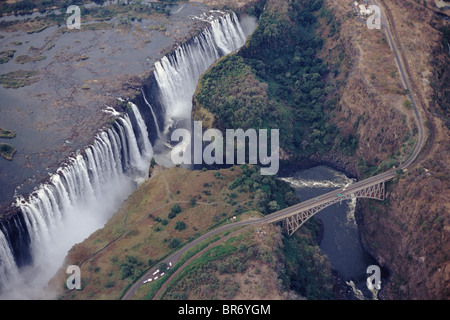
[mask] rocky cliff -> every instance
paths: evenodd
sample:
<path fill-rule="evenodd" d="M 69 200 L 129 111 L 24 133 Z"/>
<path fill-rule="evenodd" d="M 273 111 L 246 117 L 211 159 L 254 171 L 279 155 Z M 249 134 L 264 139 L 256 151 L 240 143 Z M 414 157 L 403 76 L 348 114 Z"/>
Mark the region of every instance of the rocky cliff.
<path fill-rule="evenodd" d="M 449 297 L 449 217 L 449 132 L 445 125 L 449 102 L 445 100 L 448 85 L 445 81 L 448 76 L 448 58 L 445 41 L 441 40 L 445 31 L 441 28 L 449 22 L 431 3 L 411 1 L 378 1 L 384 13 L 382 24 L 389 26 L 423 123 L 426 142 L 419 157 L 405 172 L 399 171 L 396 179 L 387 185 L 387 200 L 383 202 L 368 200 L 359 201 L 357 216 L 363 241 L 367 249 L 390 274 L 380 294 L 383 299 L 443 299 Z M 367 18 L 360 14 L 359 7 L 345 0 L 326 0 L 316 14 L 320 24 L 317 34 L 325 40 L 319 55 L 328 67 L 325 90 L 328 100 L 323 107 L 328 123 L 318 130 L 326 133 L 320 142 L 324 145 L 331 140 L 332 144 L 324 150 L 319 145 L 308 158 L 321 163 L 327 163 L 361 179 L 398 167 L 410 157 L 419 142 L 419 126 L 387 35 L 384 29 L 369 29 L 366 23 Z M 205 105 L 200 99 L 194 99 L 194 118 L 200 114 L 211 120 L 215 116 L 204 111 Z M 316 144 L 317 140 L 304 138 L 303 146 Z M 275 78 L 284 83 L 283 75 L 287 78 L 295 75 L 286 73 Z M 326 130 L 331 125 L 338 127 L 338 133 Z M 275 6 L 273 1 L 267 1 L 266 11 Z M 277 38 L 277 29 L 270 29 L 271 36 Z M 227 64 L 222 62 L 216 69 L 222 71 Z M 343 139 L 350 140 L 351 149 L 344 143 Z M 293 144 L 297 147 L 294 128 Z M 283 97 L 283 106 L 289 100 Z M 297 5 L 296 0 L 289 5 Z M 279 0 L 276 6 L 282 7 Z"/>
<path fill-rule="evenodd" d="M 387 193 L 388 199 L 383 203 L 367 200 L 359 201 L 358 217 L 363 242 L 380 264 L 390 270 L 389 280 L 380 293 L 383 299 L 448 299 L 450 292 L 449 193 L 449 131 L 442 120 L 444 112 L 430 112 L 437 109 L 445 110 L 447 106 L 436 104 L 430 105 L 436 93 L 429 83 L 439 73 L 446 73 L 442 69 L 442 61 L 448 61 L 448 57 L 439 57 L 440 63 L 431 63 L 437 59 L 436 52 L 443 52 L 439 27 L 445 24 L 445 19 L 437 15 L 431 5 L 424 6 L 413 1 L 382 1 L 381 4 L 386 11 L 395 40 L 405 60 L 404 64 L 410 75 L 410 84 L 419 104 L 419 111 L 425 123 L 427 143 L 418 160 L 405 172 L 399 174 L 398 178 L 388 184 Z M 356 153 L 357 175 L 361 177 L 379 172 L 403 162 L 410 154 L 417 139 L 417 124 L 408 105 L 395 61 L 383 30 L 370 30 L 353 14 L 347 1 L 327 1 L 330 8 L 335 11 L 341 22 L 341 33 L 335 42 L 327 40 L 328 46 L 343 46 L 350 62 L 346 71 L 350 75 L 341 92 L 340 109 L 335 118 L 338 126 L 359 136 L 359 148 Z M 353 171 L 355 162 L 348 168 Z M 445 91 L 445 85 L 438 88 Z"/>

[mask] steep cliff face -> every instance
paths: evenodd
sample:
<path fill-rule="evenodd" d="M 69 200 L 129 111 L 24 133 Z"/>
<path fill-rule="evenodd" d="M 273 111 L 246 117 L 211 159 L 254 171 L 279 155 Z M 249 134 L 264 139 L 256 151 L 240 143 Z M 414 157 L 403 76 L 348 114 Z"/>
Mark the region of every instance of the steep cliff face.
<path fill-rule="evenodd" d="M 442 63 L 433 69 L 428 63 L 438 49 L 440 33 L 429 24 L 438 24 L 431 10 L 411 0 L 398 3 L 380 3 L 388 9 L 395 22 L 396 38 L 403 50 L 417 93 L 422 101 L 421 115 L 428 120 L 427 129 L 428 144 L 420 157 L 406 172 L 399 172 L 398 177 L 387 185 L 387 201 L 363 200 L 359 202 L 357 216 L 364 244 L 381 265 L 389 270 L 389 281 L 383 284 L 381 297 L 385 299 L 436 299 L 449 297 L 450 264 L 449 259 L 449 177 L 450 144 L 448 129 L 438 117 L 425 113 L 435 92 L 430 82 L 438 67 L 442 70 Z M 369 30 L 365 23 L 355 16 L 347 0 L 324 0 L 324 7 L 316 14 L 322 23 L 318 32 L 325 39 L 321 57 L 331 72 L 327 76 L 327 94 L 335 99 L 332 108 L 326 110 L 329 122 L 339 128 L 340 136 L 334 137 L 330 145 L 340 145 L 340 138 L 351 137 L 356 141 L 356 148 L 333 148 L 321 153 L 313 153 L 312 158 L 322 162 L 328 162 L 360 178 L 382 172 L 404 162 L 411 154 L 418 139 L 417 125 L 413 112 L 408 106 L 408 98 L 404 89 L 394 57 L 383 30 Z M 240 92 L 257 85 L 261 94 L 253 91 L 252 98 L 261 97 L 264 104 L 268 101 L 268 87 L 256 78 L 245 73 L 243 79 L 248 82 L 246 86 L 240 86 Z M 193 117 L 208 121 L 211 127 L 217 120 L 214 114 L 205 109 L 198 111 Z M 110 261 L 105 258 L 103 270 L 97 265 L 90 266 L 93 274 L 101 270 L 106 276 Z M 81 261 L 83 257 L 75 257 L 77 252 L 87 256 L 90 251 L 79 246 L 72 251 L 75 261 Z M 146 192 L 138 191 L 141 200 L 150 195 L 157 196 L 156 188 Z M 268 1 L 268 7 L 281 6 L 288 1 Z M 277 235 L 270 248 L 281 247 L 280 240 Z M 237 296 L 244 299 L 254 297 L 252 291 Z M 129 243 L 115 248 L 124 256 L 123 247 L 130 247 Z M 194 190 L 190 187 L 173 189 L 171 194 L 178 194 L 177 190 Z M 101 286 L 111 286 L 103 275 Z M 206 186 L 199 180 L 198 194 Z M 163 180 L 158 184 L 164 194 L 165 184 Z M 114 269 L 118 278 L 119 265 L 115 264 Z M 199 178 L 182 179 L 191 183 Z M 299 262 L 292 260 L 292 271 Z M 195 193 L 185 197 L 186 204 Z M 158 201 L 149 201 L 156 209 Z M 174 175 L 173 182 L 179 181 L 179 175 Z M 248 120 L 248 114 L 244 114 L 241 119 Z M 136 237 L 140 233 L 133 233 L 129 237 Z M 111 228 L 113 236 L 118 229 Z M 105 294 L 105 290 L 99 290 L 99 295 Z M 94 239 L 97 246 L 104 245 Z M 154 221 L 142 220 L 153 225 Z M 130 246 L 136 251 L 139 246 Z M 131 220 L 124 219 L 130 226 Z M 315 257 L 308 261 L 320 260 Z M 167 200 L 162 195 L 160 201 Z M 148 225 L 141 230 L 149 230 Z M 286 73 L 285 78 L 293 76 Z"/>
<path fill-rule="evenodd" d="M 330 118 L 340 129 L 344 136 L 349 134 L 358 138 L 358 148 L 352 156 L 337 161 L 343 162 L 346 170 L 360 177 L 383 171 L 404 161 L 412 151 L 414 146 L 414 139 L 417 132 L 412 111 L 402 107 L 406 97 L 395 61 L 394 55 L 389 46 L 385 34 L 380 30 L 369 30 L 365 23 L 353 15 L 352 7 L 345 1 L 327 1 L 326 8 L 333 13 L 336 21 L 330 21 L 327 14 L 323 19 L 322 33 L 326 39 L 323 53 L 324 59 L 328 62 L 329 68 L 336 77 L 330 81 L 339 93 L 339 101 L 336 110 L 332 111 Z M 331 33 L 329 28 L 336 24 L 339 31 Z M 324 155 L 324 158 L 336 158 L 334 154 Z"/>
<path fill-rule="evenodd" d="M 426 143 L 418 159 L 404 172 L 398 172 L 398 177 L 387 185 L 387 201 L 363 200 L 359 202 L 357 215 L 364 244 L 381 265 L 389 270 L 390 277 L 381 291 L 381 297 L 388 299 L 424 299 L 449 298 L 449 176 L 449 132 L 443 122 L 448 108 L 444 95 L 438 90 L 449 90 L 445 84 L 447 53 L 443 48 L 441 26 L 446 23 L 431 7 L 411 0 L 398 2 L 377 1 L 388 19 L 382 23 L 389 26 L 422 119 Z M 328 123 L 318 130 L 325 134 L 314 140 L 314 126 L 308 127 L 309 133 L 305 134 L 295 130 L 295 121 L 292 132 L 294 151 L 288 155 L 292 158 L 305 157 L 330 164 L 360 179 L 397 168 L 411 156 L 419 141 L 419 126 L 385 29 L 369 29 L 364 18 L 357 14 L 359 8 L 345 0 L 325 0 L 321 9 L 316 12 L 316 16 L 321 23 L 317 33 L 324 41 L 319 56 L 327 66 L 326 85 L 324 91 L 327 99 L 322 110 Z M 289 83 L 283 79 L 295 74 L 281 73 L 268 82 L 270 87 L 275 81 Z M 302 91 L 306 84 L 298 81 L 292 87 L 294 91 Z M 215 110 L 202 114 L 213 123 Z M 308 106 L 293 108 L 295 115 L 304 111 Z M 272 2 L 268 0 L 266 10 L 280 14 L 275 10 L 270 10 Z M 194 108 L 207 106 L 195 100 Z M 276 28 L 269 32 L 272 37 L 277 38 Z M 333 126 L 338 127 L 338 133 L 326 129 Z M 314 152 L 308 154 L 308 148 L 313 145 Z M 249 47 L 241 56 L 248 57 Z M 288 99 L 281 99 L 283 105 L 287 105 Z M 294 1 L 289 4 L 294 6 L 298 3 Z M 302 98 L 295 101 L 302 103 Z"/>
<path fill-rule="evenodd" d="M 427 173 L 422 165 L 410 171 L 388 187 L 388 200 L 382 204 L 366 201 L 361 201 L 360 224 L 362 237 L 367 247 L 377 258 L 380 264 L 388 268 L 391 274 L 388 283 L 381 293 L 381 297 L 385 299 L 449 299 L 449 254 L 448 193 L 448 170 L 445 179 L 441 178 L 435 167 Z"/>
<path fill-rule="evenodd" d="M 379 210 L 380 220 L 370 213 L 371 209 L 366 206 L 364 212 L 363 234 L 368 246 L 375 249 L 379 257 L 383 259 L 392 271 L 391 280 L 384 293 L 385 298 L 430 299 L 448 299 L 450 295 L 450 263 L 449 214 L 450 210 L 449 199 L 450 156 L 449 151 L 449 132 L 437 114 L 428 115 L 427 123 L 430 140 L 420 160 L 392 186 L 389 205 L 385 207 L 377 206 L 373 210 Z M 430 10 L 411 1 L 400 3 L 386 3 L 396 22 L 396 27 L 410 71 L 417 88 L 417 95 L 422 97 L 425 109 L 429 111 L 433 89 L 429 86 L 430 78 L 437 72 L 437 68 L 431 68 L 429 62 L 436 58 L 432 54 L 434 48 L 440 45 L 440 33 L 429 25 L 434 16 Z M 374 229 L 373 222 L 377 218 L 379 226 Z M 387 241 L 387 239 L 399 239 L 396 241 Z"/>
<path fill-rule="evenodd" d="M 388 185 L 387 200 L 382 203 L 370 200 L 359 201 L 358 216 L 362 239 L 365 245 L 381 264 L 390 271 L 389 280 L 381 292 L 381 297 L 387 299 L 447 299 L 450 293 L 449 192 L 449 150 L 450 142 L 448 129 L 437 115 L 428 112 L 434 91 L 429 82 L 439 69 L 430 67 L 436 47 L 442 45 L 440 41 L 441 33 L 436 29 L 439 24 L 433 11 L 414 1 L 389 2 L 384 1 L 380 3 L 389 15 L 391 29 L 405 59 L 405 65 L 409 72 L 412 89 L 420 105 L 419 110 L 425 123 L 427 143 L 418 160 L 409 169 Z M 331 49 L 344 47 L 350 62 L 345 70 L 348 74 L 348 79 L 341 92 L 338 111 L 334 120 L 342 130 L 352 132 L 359 137 L 359 147 L 355 154 L 356 167 L 349 160 L 346 168 L 362 177 L 384 171 L 406 160 L 417 142 L 417 124 L 408 105 L 393 54 L 389 47 L 384 31 L 370 30 L 354 16 L 347 1 L 327 1 L 330 9 L 334 10 L 341 23 L 340 35 L 326 43 Z M 332 55 L 329 61 L 336 61 Z"/>

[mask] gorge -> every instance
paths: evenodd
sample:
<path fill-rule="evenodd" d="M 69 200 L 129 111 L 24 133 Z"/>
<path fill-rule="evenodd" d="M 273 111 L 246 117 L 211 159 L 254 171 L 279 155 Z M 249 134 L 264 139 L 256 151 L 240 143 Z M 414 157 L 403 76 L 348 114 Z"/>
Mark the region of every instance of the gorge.
<path fill-rule="evenodd" d="M 60 266 L 69 248 L 103 225 L 118 206 L 148 175 L 150 159 L 158 154 L 157 147 L 165 142 L 157 140 L 165 135 L 160 129 L 168 130 L 174 123 L 183 122 L 190 123 L 190 98 L 193 94 L 199 77 L 209 66 L 222 56 L 236 50 L 244 44 L 246 38 L 255 26 L 254 19 L 243 17 L 246 35 L 235 13 L 225 13 L 217 18 L 210 20 L 210 27 L 205 28 L 202 32 L 156 63 L 154 72 L 148 86 L 144 85 L 134 103 L 128 102 L 128 112 L 121 114 L 108 129 L 97 135 L 93 145 L 79 151 L 75 157 L 71 158 L 50 177 L 49 182 L 38 187 L 28 198 L 17 197 L 17 205 L 21 212 L 1 223 L 0 271 L 2 291 L 10 298 L 34 297 L 46 284 Z"/>
<path fill-rule="evenodd" d="M 174 182 L 174 175 L 188 176 L 176 168 L 171 171 L 156 169 L 156 180 L 148 182 L 149 163 L 153 157 L 159 165 L 170 168 L 170 135 L 175 129 L 190 129 L 192 120 L 202 120 L 212 128 L 280 128 L 281 167 L 299 166 L 303 169 L 324 163 L 360 180 L 397 167 L 410 157 L 418 140 L 417 123 L 408 103 L 410 94 L 420 97 L 422 107 L 418 110 L 425 122 L 426 147 L 408 170 L 395 170 L 395 179 L 386 185 L 386 201 L 358 200 L 354 218 L 360 233 L 355 235 L 355 224 L 351 226 L 351 239 L 361 238 L 362 245 L 376 261 L 362 253 L 358 274 L 367 262 L 378 264 L 389 271 L 379 296 L 383 299 L 448 298 L 449 274 L 448 129 L 445 124 L 445 103 L 438 91 L 445 87 L 445 78 L 435 79 L 436 74 L 445 74 L 448 58 L 445 48 L 445 20 L 429 5 L 410 0 L 398 3 L 379 1 L 389 15 L 388 24 L 409 74 L 413 92 L 406 92 L 384 30 L 369 30 L 346 1 L 284 1 L 266 0 L 246 8 L 261 17 L 258 22 L 242 13 L 226 13 L 186 4 L 175 6 L 170 13 L 200 22 L 202 27 L 188 37 L 178 41 L 182 45 L 168 48 L 161 57 L 156 54 L 145 59 L 146 65 L 134 63 L 141 55 L 139 50 L 129 50 L 111 37 L 116 49 L 102 49 L 101 54 L 88 51 L 92 44 L 82 47 L 72 59 L 77 67 L 64 69 L 75 78 L 96 73 L 89 62 L 96 62 L 111 74 L 119 74 L 115 80 L 90 79 L 75 87 L 85 95 L 76 109 L 67 108 L 65 121 L 78 129 L 63 142 L 65 162 L 48 165 L 39 157 L 46 154 L 53 162 L 57 153 L 50 146 L 67 132 L 48 120 L 47 127 L 31 107 L 22 114 L 22 122 L 35 121 L 39 130 L 53 132 L 40 141 L 31 133 L 28 143 L 38 149 L 25 161 L 19 147 L 16 157 L 24 172 L 37 162 L 41 162 L 46 182 L 34 177 L 26 185 L 17 182 L 23 173 L 6 166 L 2 174 L 11 185 L 21 185 L 16 190 L 16 212 L 4 214 L 0 222 L 0 290 L 2 298 L 26 298 L 46 295 L 41 290 L 60 267 L 65 255 L 73 244 L 72 261 L 79 262 L 77 254 L 85 258 L 102 246 L 101 237 L 80 243 L 94 231 L 101 228 L 133 190 L 139 191 L 128 199 L 142 203 L 157 197 L 148 189 L 140 190 L 139 185 L 159 182 L 167 195 L 154 205 L 169 206 L 174 197 L 193 209 L 200 199 L 210 196 L 209 187 L 220 185 L 226 172 L 234 179 L 234 171 L 199 170 L 200 179 L 191 171 L 189 183 Z M 278 225 L 267 227 L 276 254 L 285 242 L 286 258 L 273 261 L 277 269 L 282 264 L 288 271 L 281 280 L 304 289 L 300 294 L 313 298 L 330 298 L 326 260 L 318 249 L 307 248 L 304 253 L 294 251 L 302 243 L 318 238 L 319 228 L 315 222 L 290 239 L 273 236 Z M 243 213 L 239 202 L 231 197 L 249 197 L 242 202 L 263 203 L 275 211 L 291 192 L 269 189 L 278 182 L 259 177 L 244 167 L 247 176 L 231 180 L 224 198 L 234 209 L 215 212 L 213 225 L 223 216 Z M 140 48 L 171 46 L 166 40 L 166 29 L 179 35 L 184 32 L 177 22 L 172 25 L 165 18 L 145 27 L 160 31 Z M 85 264 L 105 279 L 111 279 L 106 264 L 114 265 L 117 281 L 120 262 L 116 251 L 114 256 L 106 256 L 104 265 Z M 171 243 L 159 233 L 167 216 L 153 216 L 143 212 L 144 227 L 152 223 L 159 240 L 167 247 Z M 131 265 L 143 262 L 130 255 L 151 237 L 119 252 L 130 275 Z M 75 34 L 67 34 L 69 41 L 55 52 L 58 60 L 73 43 L 86 45 L 85 40 Z M 63 97 L 74 79 L 56 79 L 51 83 Z M 118 52 L 123 56 L 108 67 L 102 63 L 105 52 Z M 24 103 L 18 94 L 16 102 L 8 93 L 13 89 L 0 88 L 5 103 Z M 143 69 L 150 71 L 143 77 L 122 77 L 124 69 L 138 73 Z M 96 288 L 104 298 L 115 281 L 110 281 Z M 101 100 L 97 114 L 82 106 Z M 45 94 L 31 96 L 30 103 L 38 107 Z M 195 182 L 200 185 L 187 199 L 181 197 Z M 143 236 L 138 229 L 123 233 L 123 238 Z M 44 68 L 48 79 L 56 73 L 51 65 Z M 118 223 L 108 237 L 120 233 L 122 225 Z M 327 234 L 323 239 L 324 249 L 332 242 Z M 219 202 L 205 203 L 198 208 L 211 208 Z M 429 35 L 420 45 L 416 40 L 424 34 Z M 47 40 L 51 38 L 51 27 L 44 31 Z M 134 212 L 125 213 L 123 226 Z M 316 270 L 310 269 L 309 262 L 320 265 Z M 106 38 L 114 33 L 107 29 L 102 34 Z M 134 281 L 140 274 L 136 273 L 125 281 Z M 304 283 L 307 279 L 316 281 L 312 287 Z M 172 292 L 169 297 L 184 297 L 178 292 Z M 204 1 L 216 5 L 227 0 Z M 65 157 L 71 147 L 79 151 Z M 143 257 L 148 257 L 153 249 L 150 245 Z M 128 28 L 130 22 L 121 20 L 120 24 Z M 15 139 L 30 131 L 26 127 Z M 195 224 L 191 235 L 200 233 Z M 253 254 L 243 248 L 238 254 Z M 169 185 L 164 174 L 172 176 Z M 95 291 L 80 293 L 88 297 Z M 352 269 L 345 261 L 341 267 Z M 321 297 L 322 286 L 328 292 Z M 9 109 L 6 120 L 13 118 Z M 70 99 L 61 99 L 70 106 Z M 106 103 L 100 97 L 110 97 Z M 117 215 L 125 212 L 121 206 Z M 270 260 L 265 254 L 261 261 Z M 310 275 L 319 275 L 320 281 Z"/>

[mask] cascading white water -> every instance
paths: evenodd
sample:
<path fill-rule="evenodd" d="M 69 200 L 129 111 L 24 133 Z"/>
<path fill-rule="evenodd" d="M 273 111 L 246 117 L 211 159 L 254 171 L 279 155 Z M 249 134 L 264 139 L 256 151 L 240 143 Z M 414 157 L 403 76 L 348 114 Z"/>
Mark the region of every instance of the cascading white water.
<path fill-rule="evenodd" d="M 92 145 L 69 160 L 68 164 L 60 168 L 50 178 L 49 183 L 39 186 L 29 198 L 18 197 L 16 203 L 21 208 L 30 238 L 30 248 L 33 264 L 25 270 L 18 269 L 11 250 L 11 246 L 0 229 L 0 284 L 0 298 L 36 298 L 61 265 L 69 249 L 76 243 L 81 241 L 104 224 L 136 186 L 148 177 L 149 162 L 154 153 L 149 139 L 146 125 L 136 105 L 130 104 L 136 125 L 133 129 L 133 123 L 128 115 L 119 117 L 114 126 L 98 134 Z M 190 42 L 179 47 L 174 53 L 163 58 L 155 64 L 155 76 L 160 95 L 160 102 L 165 115 L 165 126 L 170 125 L 172 119 L 190 119 L 193 95 L 200 75 L 222 56 L 238 49 L 245 44 L 246 35 L 254 31 L 256 24 L 251 22 L 245 33 L 235 14 L 231 13 L 211 21 L 211 27 L 207 28 Z M 159 136 L 161 132 L 154 110 L 142 91 L 146 104 L 150 108 Z M 116 115 L 116 111 L 109 106 L 105 111 Z"/>
<path fill-rule="evenodd" d="M 141 92 L 143 97 L 146 104 L 149 108 L 152 114 L 153 119 L 157 130 L 156 129 L 158 137 L 159 139 L 161 135 L 161 129 L 155 113 L 154 110 L 154 109 L 150 103 L 148 101 L 146 97 L 145 93 L 141 88 Z"/>
<path fill-rule="evenodd" d="M 0 279 L 4 279 L 16 277 L 19 273 L 19 271 L 16 264 L 7 240 L 1 229 L 0 231 L 0 255 L 1 259 L 0 260 Z"/>
<path fill-rule="evenodd" d="M 165 112 L 165 131 L 171 125 L 173 120 L 178 119 L 190 119 L 192 107 L 192 98 L 196 88 L 200 76 L 215 62 L 221 57 L 238 49 L 244 45 L 246 40 L 246 36 L 235 13 L 229 13 L 217 19 L 210 21 L 211 27 L 206 29 L 198 36 L 192 39 L 192 42 L 181 46 L 175 50 L 172 54 L 163 58 L 155 64 L 155 75 L 160 93 L 160 97 L 161 103 Z"/>
<path fill-rule="evenodd" d="M 312 179 L 299 179 L 291 177 L 286 177 L 288 178 L 282 178 L 280 179 L 292 185 L 297 187 L 320 188 L 337 188 L 344 187 L 350 184 L 353 180 L 347 178 L 345 179 L 341 177 L 336 177 L 336 181 L 330 180 L 325 180 L 319 181 Z"/>
<path fill-rule="evenodd" d="M 0 276 L 2 280 L 3 298 L 35 298 L 39 291 L 46 286 L 48 282 L 60 267 L 69 249 L 76 243 L 81 241 L 103 225 L 138 184 L 148 178 L 148 168 L 153 151 L 147 133 L 147 128 L 136 106 L 130 103 L 135 117 L 139 134 L 135 135 L 131 119 L 128 115 L 118 118 L 116 126 L 98 134 L 93 144 L 85 150 L 84 155 L 80 153 L 70 159 L 67 165 L 58 169 L 50 178 L 49 182 L 38 187 L 28 199 L 21 197 L 17 198 L 17 204 L 22 210 L 27 229 L 30 235 L 30 246 L 33 262 L 31 269 L 25 272 L 12 274 L 17 267 L 8 243 L 0 231 Z"/>
<path fill-rule="evenodd" d="M 235 14 L 230 15 L 225 15 L 222 19 L 216 20 L 211 21 L 212 28 L 212 32 L 215 41 L 218 46 L 222 51 L 223 54 L 227 54 L 241 47 L 245 42 L 246 37 L 239 23 L 237 23 L 237 19 Z"/>

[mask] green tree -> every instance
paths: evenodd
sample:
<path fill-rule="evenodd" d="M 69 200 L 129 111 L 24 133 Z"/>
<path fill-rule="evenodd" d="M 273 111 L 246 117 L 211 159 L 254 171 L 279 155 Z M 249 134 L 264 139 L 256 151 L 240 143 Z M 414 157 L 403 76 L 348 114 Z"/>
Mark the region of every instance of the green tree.
<path fill-rule="evenodd" d="M 269 201 L 268 207 L 271 212 L 275 212 L 281 209 L 280 208 L 280 207 L 278 203 L 276 202 L 278 201 L 271 201 L 270 203 Z"/>
<path fill-rule="evenodd" d="M 177 214 L 181 212 L 181 208 L 178 204 L 174 204 L 172 207 L 171 212 L 175 214 Z"/>
<path fill-rule="evenodd" d="M 178 238 L 172 238 L 169 242 L 169 247 L 173 249 L 177 248 L 181 244 L 181 240 Z"/>
<path fill-rule="evenodd" d="M 171 211 L 168 216 L 169 219 L 171 219 L 175 218 L 177 214 L 181 212 L 181 208 L 178 204 L 174 204 L 171 209 Z"/>
<path fill-rule="evenodd" d="M 290 191 L 285 194 L 285 201 L 288 206 L 292 206 L 300 202 L 300 200 L 297 195 L 292 191 Z"/>
<path fill-rule="evenodd" d="M 127 278 L 133 274 L 133 269 L 130 265 L 126 264 L 122 264 L 120 268 L 120 272 L 121 278 L 122 280 Z"/>
<path fill-rule="evenodd" d="M 186 229 L 186 224 L 182 221 L 177 221 L 176 223 L 175 230 L 182 231 L 182 230 Z"/>
<path fill-rule="evenodd" d="M 161 271 L 167 270 L 168 267 L 166 263 L 163 262 L 158 265 L 158 269 Z"/>

